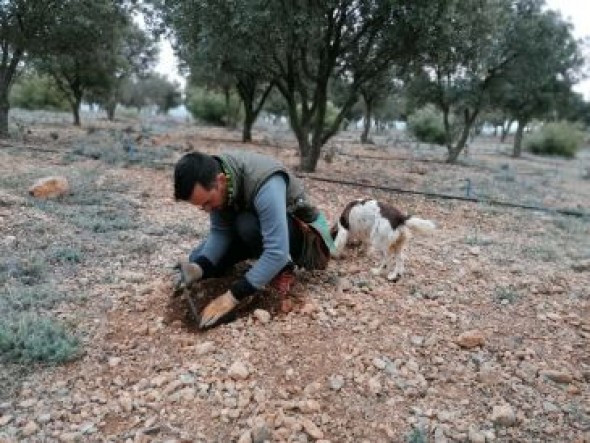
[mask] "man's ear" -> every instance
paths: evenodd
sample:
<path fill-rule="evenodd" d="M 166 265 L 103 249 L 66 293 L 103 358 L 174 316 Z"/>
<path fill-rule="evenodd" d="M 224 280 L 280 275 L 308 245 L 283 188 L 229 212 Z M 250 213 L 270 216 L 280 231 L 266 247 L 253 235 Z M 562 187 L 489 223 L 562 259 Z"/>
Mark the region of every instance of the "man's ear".
<path fill-rule="evenodd" d="M 227 176 L 222 172 L 221 172 L 217 174 L 216 179 L 218 184 L 223 186 L 224 188 L 227 182 Z"/>

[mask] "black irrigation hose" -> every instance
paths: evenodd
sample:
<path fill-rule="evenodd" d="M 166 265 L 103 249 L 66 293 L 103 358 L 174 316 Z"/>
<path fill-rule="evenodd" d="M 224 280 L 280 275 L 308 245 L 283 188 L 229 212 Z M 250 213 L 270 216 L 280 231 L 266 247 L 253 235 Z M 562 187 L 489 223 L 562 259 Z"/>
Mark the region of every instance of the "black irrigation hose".
<path fill-rule="evenodd" d="M 298 173 L 297 176 L 301 178 L 317 181 L 339 184 L 386 191 L 417 195 L 421 195 L 432 198 L 465 201 L 475 203 L 485 203 L 498 206 L 508 207 L 546 212 L 578 217 L 586 217 L 590 215 L 589 213 L 562 208 L 549 208 L 515 203 L 495 200 L 481 200 L 474 197 L 466 197 L 454 195 L 410 190 L 399 188 L 369 184 L 345 180 L 327 178 Z"/>

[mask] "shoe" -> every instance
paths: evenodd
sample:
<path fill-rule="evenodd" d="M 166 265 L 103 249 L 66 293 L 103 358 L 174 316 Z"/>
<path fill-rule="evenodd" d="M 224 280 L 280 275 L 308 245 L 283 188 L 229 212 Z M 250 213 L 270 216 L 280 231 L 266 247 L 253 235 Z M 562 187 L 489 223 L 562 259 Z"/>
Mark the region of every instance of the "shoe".
<path fill-rule="evenodd" d="M 294 264 L 288 264 L 270 281 L 270 286 L 277 291 L 280 295 L 285 296 L 289 293 L 291 289 L 295 282 Z"/>

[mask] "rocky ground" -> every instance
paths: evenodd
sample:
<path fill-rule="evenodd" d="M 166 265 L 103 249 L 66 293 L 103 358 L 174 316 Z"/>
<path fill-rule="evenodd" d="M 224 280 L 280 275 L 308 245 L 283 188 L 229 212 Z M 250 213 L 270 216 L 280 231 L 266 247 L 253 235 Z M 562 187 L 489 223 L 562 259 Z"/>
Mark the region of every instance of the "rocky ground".
<path fill-rule="evenodd" d="M 333 161 L 320 160 L 317 172 L 303 178 L 310 195 L 334 221 L 350 198 L 370 196 L 386 200 L 408 212 L 437 222 L 436 234 L 411 240 L 404 278 L 395 284 L 370 274 L 371 263 L 361 247 L 352 247 L 344 259 L 332 262 L 326 272 L 300 273 L 293 294 L 284 300 L 269 290 L 240 308 L 233 321 L 207 331 L 197 331 L 184 300 L 172 297 L 170 265 L 189 250 L 207 231 L 207 216 L 172 199 L 171 165 L 190 146 L 212 152 L 231 146 L 277 155 L 292 167 L 298 162 L 294 143 L 285 132 L 258 131 L 255 144 L 240 145 L 238 132 L 159 122 L 147 127 L 127 122 L 114 125 L 98 122 L 93 127 L 77 130 L 49 123 L 31 127 L 24 137 L 0 142 L 0 178 L 1 274 L 11 267 L 22 270 L 0 280 L 7 290 L 0 297 L 15 299 L 25 286 L 60 294 L 53 303 L 20 305 L 61 321 L 81 340 L 82 356 L 63 365 L 20 365 L 4 360 L 0 369 L 0 441 L 275 442 L 590 442 L 590 221 L 586 218 L 317 181 L 318 176 L 382 186 L 515 202 L 549 208 L 589 209 L 588 151 L 573 161 L 530 157 L 516 161 L 506 155 L 510 147 L 490 140 L 475 142 L 461 166 L 446 166 L 441 148 L 417 147 L 393 135 L 377 137 L 375 146 L 363 147 L 354 141 L 358 135 L 347 133 L 332 142 Z M 72 194 L 56 201 L 38 201 L 27 195 L 26 189 L 37 177 L 64 174 L 71 182 Z M 197 303 L 225 291 L 231 276 L 202 285 L 194 295 Z"/>

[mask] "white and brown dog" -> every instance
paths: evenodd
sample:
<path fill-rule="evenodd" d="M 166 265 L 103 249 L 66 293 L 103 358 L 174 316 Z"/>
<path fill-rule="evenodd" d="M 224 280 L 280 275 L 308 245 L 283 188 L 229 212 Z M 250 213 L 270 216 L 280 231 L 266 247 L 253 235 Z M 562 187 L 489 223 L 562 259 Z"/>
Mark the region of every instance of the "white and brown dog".
<path fill-rule="evenodd" d="M 350 238 L 356 238 L 367 244 L 368 250 L 367 252 L 380 255 L 380 264 L 370 271 L 377 276 L 384 270 L 388 270 L 387 279 L 391 281 L 397 281 L 404 272 L 404 255 L 407 243 L 412 233 L 423 234 L 435 229 L 435 225 L 432 221 L 423 219 L 410 215 L 405 215 L 399 210 L 392 206 L 373 199 L 351 201 L 344 209 L 337 224 L 333 227 L 331 232 L 335 243 L 334 257 L 339 257 Z"/>

